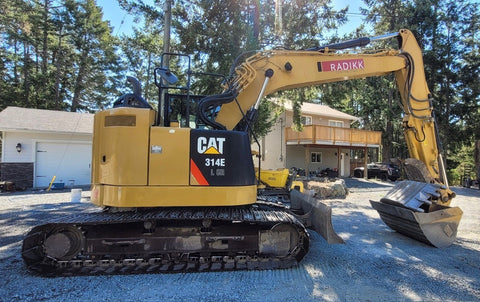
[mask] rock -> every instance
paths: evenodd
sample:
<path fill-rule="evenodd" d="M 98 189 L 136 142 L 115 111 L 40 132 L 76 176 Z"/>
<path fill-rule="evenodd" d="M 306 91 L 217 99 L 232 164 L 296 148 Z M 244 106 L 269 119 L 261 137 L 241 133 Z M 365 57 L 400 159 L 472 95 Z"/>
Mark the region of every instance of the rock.
<path fill-rule="evenodd" d="M 305 189 L 311 192 L 313 192 L 313 196 L 320 199 L 335 198 L 345 198 L 348 193 L 348 190 L 345 183 L 344 179 L 333 179 L 323 178 L 321 179 L 317 179 L 304 182 Z"/>

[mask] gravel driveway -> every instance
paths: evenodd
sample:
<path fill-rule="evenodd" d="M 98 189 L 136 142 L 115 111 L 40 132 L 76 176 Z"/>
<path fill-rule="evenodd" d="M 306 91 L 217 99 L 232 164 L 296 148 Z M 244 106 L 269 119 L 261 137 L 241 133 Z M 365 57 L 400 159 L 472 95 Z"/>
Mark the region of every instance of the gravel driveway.
<path fill-rule="evenodd" d="M 81 203 L 70 203 L 70 192 L 46 193 L 19 192 L 0 195 L 0 288 L 0 301 L 193 301 L 453 301 L 480 301 L 480 190 L 453 187 L 457 195 L 452 205 L 461 207 L 464 213 L 459 229 L 456 242 L 448 248 L 436 249 L 398 234 L 386 227 L 369 204 L 369 199 L 378 200 L 392 187 L 394 183 L 346 179 L 350 193 L 345 199 L 325 200 L 333 209 L 333 223 L 336 230 L 346 241 L 346 245 L 329 245 L 318 235 L 312 232 L 310 251 L 299 267 L 286 270 L 141 275 L 91 276 L 52 278 L 37 277 L 27 272 L 20 255 L 21 241 L 28 230 L 49 215 L 59 215 L 91 210 L 92 206 L 88 202 L 90 192 L 84 190 Z"/>

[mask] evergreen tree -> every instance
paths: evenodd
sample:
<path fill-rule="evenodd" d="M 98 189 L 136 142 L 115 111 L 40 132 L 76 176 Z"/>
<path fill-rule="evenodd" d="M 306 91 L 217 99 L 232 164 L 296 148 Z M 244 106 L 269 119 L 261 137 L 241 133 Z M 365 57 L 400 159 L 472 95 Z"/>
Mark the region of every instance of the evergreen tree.
<path fill-rule="evenodd" d="M 415 33 L 418 41 L 424 51 L 424 65 L 428 84 L 434 100 L 433 104 L 441 139 L 444 143 L 445 150 L 448 160 L 447 167 L 455 168 L 460 162 L 451 159 L 463 145 L 470 145 L 473 136 L 471 132 L 473 121 L 478 113 L 478 106 L 479 96 L 478 91 L 478 38 L 475 34 L 478 30 L 478 21 L 479 17 L 478 4 L 470 1 L 433 0 L 425 1 L 366 0 L 368 16 L 368 20 L 375 23 L 375 29 L 386 29 L 397 30 L 401 28 L 409 28 Z"/>
<path fill-rule="evenodd" d="M 102 12 L 93 0 L 53 0 L 31 1 L 21 0 L 1 1 L 0 38 L 2 42 L 0 50 L 0 91 L 3 97 L 0 101 L 0 109 L 13 105 L 33 108 L 83 110 L 92 111 L 102 107 L 112 93 L 116 95 L 117 80 L 121 72 L 115 45 L 119 43 L 112 37 L 108 23 L 102 20 Z"/>
<path fill-rule="evenodd" d="M 103 15 L 100 8 L 96 5 L 94 0 L 66 0 L 67 21 L 70 40 L 73 46 L 75 62 L 71 71 L 72 82 L 71 111 L 94 109 L 103 107 L 107 100 L 105 96 L 109 96 L 110 92 L 114 91 L 117 85 L 116 81 L 119 77 L 120 68 L 119 59 L 115 52 L 117 43 L 111 34 L 111 29 L 108 22 L 102 20 Z"/>
<path fill-rule="evenodd" d="M 158 27 L 152 25 L 150 22 L 146 21 L 142 29 L 134 29 L 134 32 L 132 36 L 122 36 L 122 52 L 124 55 L 124 59 L 127 70 L 127 73 L 135 77 L 142 83 L 143 97 L 154 105 L 156 104 L 157 91 L 157 87 L 154 85 L 152 76 L 154 68 L 160 66 L 160 57 L 162 50 L 162 33 L 160 33 Z"/>

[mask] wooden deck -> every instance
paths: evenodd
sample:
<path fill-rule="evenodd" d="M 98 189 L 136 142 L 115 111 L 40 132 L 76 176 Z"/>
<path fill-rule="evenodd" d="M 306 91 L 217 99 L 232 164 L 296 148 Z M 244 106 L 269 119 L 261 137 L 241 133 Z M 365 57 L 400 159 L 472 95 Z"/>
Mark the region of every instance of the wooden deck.
<path fill-rule="evenodd" d="M 304 127 L 303 132 L 298 132 L 290 128 L 285 128 L 285 137 L 287 145 L 299 145 L 306 144 L 325 145 L 340 146 L 363 147 L 380 147 L 381 143 L 381 131 L 374 131 L 345 128 L 320 125 L 309 125 Z"/>

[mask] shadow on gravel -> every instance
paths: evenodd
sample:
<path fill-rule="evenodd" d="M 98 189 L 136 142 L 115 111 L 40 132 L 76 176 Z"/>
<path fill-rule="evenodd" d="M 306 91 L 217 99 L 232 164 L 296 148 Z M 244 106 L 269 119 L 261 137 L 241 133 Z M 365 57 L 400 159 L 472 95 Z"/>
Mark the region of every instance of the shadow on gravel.
<path fill-rule="evenodd" d="M 89 212 L 98 209 L 89 203 L 49 203 L 45 204 L 30 205 L 27 207 L 17 208 L 5 210 L 0 210 L 0 225 L 2 225 L 0 233 L 0 247 L 6 245 L 23 240 L 23 236 L 28 232 L 30 228 L 67 215 L 75 215 L 87 211 Z M 11 231 L 12 227 L 16 231 L 21 231 L 23 235 L 18 235 L 12 236 Z"/>
<path fill-rule="evenodd" d="M 60 190 L 55 189 L 48 191 L 45 189 L 31 189 L 21 190 L 10 192 L 0 192 L 0 197 L 11 196 L 33 195 L 55 194 L 56 193 L 70 193 L 72 188 L 64 188 L 66 189 L 58 189 Z M 73 188 L 78 189 L 82 189 L 82 191 L 89 191 L 91 187 L 89 186 L 74 186 Z"/>
<path fill-rule="evenodd" d="M 366 189 L 377 188 L 390 188 L 394 186 L 396 182 L 384 181 L 377 181 L 367 180 L 359 178 L 344 178 L 345 183 L 348 189 L 349 188 L 362 188 Z"/>
<path fill-rule="evenodd" d="M 346 241 L 346 245 L 329 245 L 317 234 L 311 231 L 312 239 L 309 253 L 304 260 L 304 266 L 317 273 L 311 275 L 313 284 L 321 284 L 323 288 L 335 288 L 336 301 L 364 301 L 376 296 L 382 301 L 387 297 L 391 301 L 433 300 L 448 301 L 452 300 L 467 301 L 478 301 L 480 297 L 480 278 L 478 260 L 480 251 L 464 246 L 461 238 L 448 248 L 438 249 L 409 238 L 389 229 L 379 218 L 371 216 L 363 210 L 356 209 L 345 215 L 335 215 L 333 223 L 336 231 Z"/>
<path fill-rule="evenodd" d="M 333 209 L 332 220 L 335 231 L 346 241 L 346 245 L 329 245 L 317 234 L 311 231 L 312 239 L 309 254 L 305 257 L 304 264 L 308 271 L 315 272 L 310 275 L 313 285 L 312 293 L 333 291 L 334 300 L 343 301 L 375 300 L 404 301 L 430 300 L 447 301 L 453 300 L 464 301 L 478 301 L 480 297 L 480 265 L 478 261 L 480 254 L 478 241 L 462 236 L 460 229 L 456 240 L 451 246 L 441 249 L 435 248 L 395 232 L 385 225 L 377 213 L 368 203 L 368 199 L 378 200 L 396 183 L 388 182 L 367 181 L 356 179 L 345 179 L 347 187 L 353 192 L 362 193 L 357 197 L 367 199 L 339 201 L 331 204 Z M 467 216 L 475 215 L 472 204 L 480 201 L 480 190 L 457 187 L 452 187 L 457 194 L 454 202 L 460 201 L 460 205 L 464 210 L 464 219 L 471 221 L 476 219 Z M 319 300 L 326 300 L 324 294 L 319 293 Z M 371 198 L 377 194 L 379 198 Z"/>

